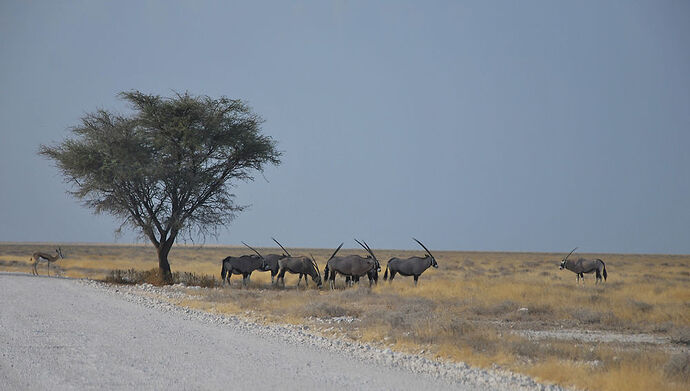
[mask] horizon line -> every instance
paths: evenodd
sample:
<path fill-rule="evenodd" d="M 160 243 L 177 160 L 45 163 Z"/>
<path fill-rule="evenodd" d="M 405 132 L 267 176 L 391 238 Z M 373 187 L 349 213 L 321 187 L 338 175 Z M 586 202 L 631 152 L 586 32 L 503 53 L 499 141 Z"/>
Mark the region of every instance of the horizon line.
<path fill-rule="evenodd" d="M 0 241 L 0 246 L 5 245 L 62 245 L 85 246 L 137 246 L 154 248 L 151 243 L 141 242 L 118 243 L 102 242 L 67 242 L 27 241 Z M 503 253 L 526 254 L 559 254 L 562 252 L 552 251 L 527 251 L 505 250 L 467 250 L 455 249 L 451 250 L 443 249 L 437 249 L 433 252 L 485 253 Z M 670 253 L 643 253 L 621 252 L 594 252 L 577 252 L 581 254 L 631 255 L 646 256 L 690 256 L 690 254 Z M 184 247 L 208 247 L 247 248 L 242 244 L 204 244 L 176 243 L 173 247 L 177 246 Z M 328 247 L 309 247 L 289 246 L 285 248 L 292 249 L 331 250 L 334 248 Z M 379 248 L 375 251 L 417 251 L 417 249 Z M 280 248 L 275 246 L 253 246 L 257 248 L 266 249 Z M 341 250 L 362 250 L 353 246 L 352 248 L 344 248 Z"/>

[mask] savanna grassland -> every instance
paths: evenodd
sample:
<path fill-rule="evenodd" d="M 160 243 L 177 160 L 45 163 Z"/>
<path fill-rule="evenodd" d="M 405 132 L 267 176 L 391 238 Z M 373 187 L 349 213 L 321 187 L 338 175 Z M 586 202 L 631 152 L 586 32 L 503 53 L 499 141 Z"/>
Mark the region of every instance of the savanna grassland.
<path fill-rule="evenodd" d="M 336 290 L 316 289 L 311 280 L 308 288 L 296 289 L 297 275 L 286 274 L 286 288 L 272 288 L 269 273 L 254 272 L 249 289 L 241 289 L 241 278 L 234 276 L 231 287 L 188 289 L 189 296 L 178 304 L 215 312 L 236 314 L 265 322 L 299 323 L 325 335 L 373 343 L 399 350 L 488 367 L 496 365 L 546 381 L 593 390 L 685 390 L 690 388 L 690 256 L 660 255 L 579 254 L 604 259 L 608 273 L 608 282 L 594 285 L 594 275 L 586 275 L 584 286 L 577 286 L 574 273 L 558 269 L 559 260 L 566 254 L 531 253 L 435 252 L 439 268 L 426 270 L 415 289 L 411 278 L 397 276 L 392 285 L 380 279 L 378 285 L 369 290 L 366 278 L 357 286 L 347 289 L 339 276 Z M 69 277 L 117 280 L 125 276 L 146 276 L 155 284 L 155 273 L 139 273 L 157 267 L 155 249 L 146 245 L 99 245 L 61 244 L 65 257 L 51 265 L 52 272 Z M 220 261 L 223 257 L 250 253 L 248 249 L 233 247 L 180 245 L 173 248 L 169 258 L 174 272 L 180 272 L 179 279 L 205 286 L 219 286 Z M 55 246 L 48 244 L 0 243 L 0 271 L 30 272 L 30 255 L 35 251 L 54 253 Z M 294 249 L 292 254 L 313 254 L 321 270 L 333 249 Z M 421 251 L 374 250 L 383 267 L 389 257 L 419 255 Z M 338 255 L 365 252 L 357 250 L 342 250 Z M 263 253 L 281 253 L 275 249 L 258 248 Z M 38 273 L 47 274 L 46 264 L 40 264 Z"/>

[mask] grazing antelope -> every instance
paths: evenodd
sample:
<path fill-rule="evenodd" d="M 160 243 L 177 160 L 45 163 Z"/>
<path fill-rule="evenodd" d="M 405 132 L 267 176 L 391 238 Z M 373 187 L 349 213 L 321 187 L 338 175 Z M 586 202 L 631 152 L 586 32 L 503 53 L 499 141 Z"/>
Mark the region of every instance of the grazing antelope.
<path fill-rule="evenodd" d="M 60 246 L 55 250 L 57 254 L 53 256 L 49 254 L 42 252 L 34 252 L 30 261 L 33 260 L 32 271 L 32 275 L 38 275 L 37 266 L 39 262 L 46 262 L 48 265 L 48 277 L 50 270 L 50 263 L 54 262 L 58 260 L 58 258 L 64 259 Z"/>
<path fill-rule="evenodd" d="M 607 273 L 605 263 L 600 259 L 593 259 L 579 258 L 576 260 L 568 260 L 568 257 L 578 248 L 576 247 L 561 261 L 559 269 L 561 270 L 566 269 L 576 273 L 577 277 L 577 283 L 578 285 L 581 278 L 584 286 L 584 274 L 596 272 L 595 284 L 598 284 L 602 279 L 602 274 L 604 282 L 607 278 Z"/>
<path fill-rule="evenodd" d="M 318 288 L 321 288 L 322 284 L 322 278 L 315 260 L 312 255 L 312 259 L 306 256 L 299 256 L 295 257 L 291 257 L 281 258 L 278 262 L 280 270 L 279 275 L 278 273 L 276 284 L 281 283 L 284 288 L 285 284 L 284 277 L 286 272 L 290 272 L 292 274 L 299 274 L 299 278 L 297 286 L 298 288 L 300 284 L 303 276 L 307 287 L 308 285 L 308 281 L 307 276 L 311 276 L 312 280 L 316 283 Z"/>
<path fill-rule="evenodd" d="M 424 257 L 417 257 L 417 256 L 404 259 L 394 257 L 389 260 L 384 275 L 384 280 L 388 280 L 388 272 L 390 268 L 390 281 L 392 282 L 397 272 L 398 273 L 404 276 L 414 276 L 414 285 L 417 286 L 419 276 L 427 269 L 430 267 L 439 268 L 434 256 L 431 253 L 421 242 L 414 238 L 413 239 L 425 249 L 427 253 Z"/>
<path fill-rule="evenodd" d="M 283 288 L 285 285 L 284 277 L 286 272 L 293 274 L 299 274 L 299 277 L 297 286 L 299 287 L 303 276 L 306 284 L 308 286 L 307 276 L 310 276 L 320 289 L 322 285 L 322 278 L 318 268 L 318 266 L 313 256 L 310 258 L 306 256 L 291 256 L 287 251 L 277 240 L 272 239 L 289 255 L 278 260 L 279 273 L 276 280 L 276 285 L 281 281 Z"/>
<path fill-rule="evenodd" d="M 335 278 L 338 273 L 346 277 L 346 282 L 353 281 L 364 275 L 368 275 L 370 279 L 370 287 L 373 282 L 374 276 L 373 271 L 380 272 L 380 263 L 366 243 L 363 244 L 356 239 L 354 240 L 370 254 L 365 257 L 358 255 L 350 255 L 339 257 L 335 257 L 335 253 L 327 262 L 324 272 L 324 278 L 329 281 L 330 288 L 335 289 Z"/>

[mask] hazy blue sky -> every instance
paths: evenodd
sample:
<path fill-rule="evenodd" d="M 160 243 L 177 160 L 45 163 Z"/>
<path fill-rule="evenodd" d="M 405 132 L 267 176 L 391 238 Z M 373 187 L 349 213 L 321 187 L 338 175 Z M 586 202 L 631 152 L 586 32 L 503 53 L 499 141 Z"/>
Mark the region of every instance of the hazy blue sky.
<path fill-rule="evenodd" d="M 266 120 L 263 130 L 276 139 L 285 153 L 282 165 L 237 188 L 238 203 L 253 205 L 220 235 L 217 243 L 268 245 L 274 235 L 288 246 L 315 247 L 356 246 L 352 237 L 364 238 L 373 248 L 415 248 L 414 235 L 433 249 L 536 251 L 568 251 L 578 245 L 583 252 L 690 253 L 690 1 L 451 1 L 375 2 L 363 1 L 191 2 L 150 1 L 72 2 L 0 1 L 0 241 L 114 242 L 118 222 L 108 216 L 95 216 L 64 192 L 67 188 L 52 163 L 36 155 L 39 144 L 60 142 L 83 114 L 102 108 L 126 113 L 127 108 L 115 94 L 132 89 L 164 95 L 177 91 L 245 99 Z M 130 232 L 116 241 L 133 242 L 136 236 Z"/>

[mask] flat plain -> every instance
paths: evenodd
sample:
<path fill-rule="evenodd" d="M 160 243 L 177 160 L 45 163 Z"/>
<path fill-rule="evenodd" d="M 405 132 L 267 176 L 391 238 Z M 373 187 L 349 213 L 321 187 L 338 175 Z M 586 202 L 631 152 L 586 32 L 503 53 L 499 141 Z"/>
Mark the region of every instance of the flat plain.
<path fill-rule="evenodd" d="M 540 380 L 583 389 L 600 390 L 644 390 L 655 389 L 684 390 L 690 388 L 690 255 L 598 254 L 576 254 L 580 256 L 600 258 L 606 262 L 608 281 L 595 286 L 593 275 L 586 275 L 584 285 L 577 285 L 574 273 L 558 269 L 562 253 L 434 252 L 440 268 L 427 270 L 420 278 L 418 287 L 414 287 L 412 278 L 397 276 L 392 283 L 381 279 L 372 289 L 364 278 L 358 286 L 346 288 L 343 280 L 339 277 L 336 290 L 316 289 L 311 280 L 309 287 L 296 288 L 297 276 L 286 274 L 286 288 L 272 287 L 269 273 L 254 272 L 249 288 L 241 288 L 241 278 L 234 276 L 230 287 L 220 287 L 220 262 L 225 256 L 247 254 L 250 250 L 240 247 L 177 245 L 169 257 L 172 270 L 214 287 L 187 289 L 188 295 L 174 304 L 217 313 L 236 314 L 259 322 L 300 324 L 327 336 L 370 343 L 432 358 L 464 362 L 483 367 L 499 367 L 530 375 Z M 40 251 L 52 253 L 59 244 L 65 257 L 51 265 L 51 273 L 69 277 L 102 280 L 152 269 L 157 266 L 155 251 L 150 245 L 122 245 L 22 243 L 0 243 L 0 271 L 31 272 L 31 252 Z M 424 251 L 380 250 L 373 248 L 384 269 L 388 258 L 421 255 Z M 321 270 L 333 249 L 288 249 L 294 254 L 314 255 Z M 257 248 L 262 253 L 281 253 L 277 248 Z M 363 250 L 349 249 L 338 254 L 365 254 Z M 40 264 L 39 274 L 47 274 L 46 264 Z"/>

